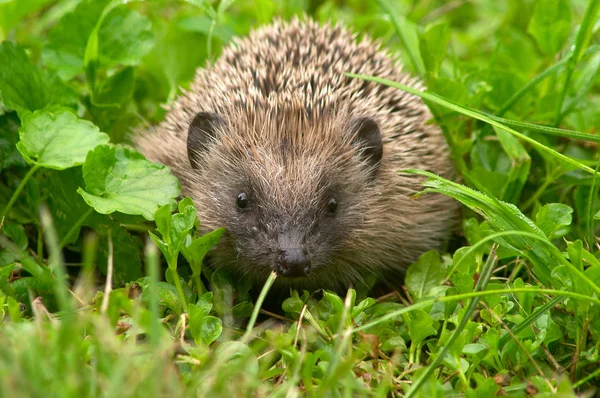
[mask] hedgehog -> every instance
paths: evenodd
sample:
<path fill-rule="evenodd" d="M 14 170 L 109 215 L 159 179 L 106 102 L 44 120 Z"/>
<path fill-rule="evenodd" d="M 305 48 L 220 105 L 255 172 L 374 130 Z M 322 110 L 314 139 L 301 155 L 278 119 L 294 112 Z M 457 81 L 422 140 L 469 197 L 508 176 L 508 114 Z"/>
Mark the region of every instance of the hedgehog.
<path fill-rule="evenodd" d="M 437 126 L 429 122 L 433 115 L 419 98 L 397 89 L 346 76 L 345 72 L 376 76 L 423 89 L 421 82 L 403 71 L 401 63 L 366 35 L 360 39 L 340 24 L 320 24 L 306 16 L 286 22 L 279 20 L 250 32 L 248 37 L 234 39 L 213 64 L 198 70 L 192 83 L 171 106 L 164 121 L 157 126 L 140 132 L 135 140 L 137 146 L 149 160 L 167 165 L 180 180 L 183 194 L 194 199 L 202 229 L 207 231 L 223 226 L 227 232 L 210 254 L 209 267 L 223 269 L 238 278 L 246 278 L 255 284 L 263 282 L 273 270 L 279 275 L 276 283 L 291 287 L 335 289 L 367 283 L 374 278 L 401 278 L 406 268 L 424 252 L 436 248 L 449 237 L 456 219 L 456 205 L 450 198 L 437 194 L 413 198 L 421 189 L 422 177 L 399 172 L 408 168 L 424 169 L 450 179 L 454 173 L 445 138 Z"/>

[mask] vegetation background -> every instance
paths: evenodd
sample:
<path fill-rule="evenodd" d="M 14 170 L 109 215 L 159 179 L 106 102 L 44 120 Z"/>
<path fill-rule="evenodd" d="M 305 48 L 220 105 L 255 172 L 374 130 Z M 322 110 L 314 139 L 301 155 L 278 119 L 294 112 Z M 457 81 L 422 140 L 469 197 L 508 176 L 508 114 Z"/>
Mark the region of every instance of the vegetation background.
<path fill-rule="evenodd" d="M 594 396 L 600 388 L 600 269 L 597 220 L 600 208 L 597 185 L 600 112 L 600 37 L 598 0 L 402 0 L 354 1 L 264 0 L 248 1 L 0 0 L 0 250 L 0 396 L 299 396 L 545 396 Z M 176 203 L 180 185 L 165 167 L 150 163 L 126 145 L 132 129 L 158 123 L 181 88 L 188 86 L 195 69 L 210 64 L 231 39 L 278 17 L 286 19 L 305 13 L 320 21 L 341 21 L 359 34 L 375 37 L 402 59 L 408 71 L 423 78 L 429 88 L 422 95 L 446 134 L 461 180 L 460 185 L 429 174 L 423 189 L 450 195 L 464 204 L 462 229 L 443 252 L 427 252 L 407 271 L 405 296 L 369 297 L 369 291 L 350 291 L 341 297 L 331 292 L 294 292 L 271 312 L 259 311 L 264 295 L 252 295 L 248 284 L 202 267 L 203 256 L 223 231 L 196 237 L 197 219 L 189 198 Z"/>

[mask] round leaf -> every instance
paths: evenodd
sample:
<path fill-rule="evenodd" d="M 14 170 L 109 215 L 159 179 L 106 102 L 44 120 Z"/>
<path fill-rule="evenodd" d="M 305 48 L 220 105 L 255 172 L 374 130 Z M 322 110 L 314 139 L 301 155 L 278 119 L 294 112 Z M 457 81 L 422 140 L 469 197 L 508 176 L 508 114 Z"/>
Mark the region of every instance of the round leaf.
<path fill-rule="evenodd" d="M 98 146 L 109 142 L 109 137 L 105 134 L 100 132 L 97 126 L 88 121 L 80 119 L 70 111 L 64 110 L 53 112 L 43 110 L 25 115 L 22 120 L 22 125 L 19 130 L 20 140 L 17 144 L 17 148 L 27 161 L 43 167 L 60 170 L 79 165 L 84 162 L 89 151 Z"/>
<path fill-rule="evenodd" d="M 228 365 L 228 369 L 235 371 L 242 369 L 246 377 L 254 377 L 258 374 L 259 368 L 258 360 L 253 352 L 246 344 L 236 341 L 227 341 L 222 344 L 215 350 L 214 355 L 215 358 L 225 358 Z"/>
<path fill-rule="evenodd" d="M 134 215 L 141 215 L 148 220 L 153 220 L 155 211 L 161 206 L 173 203 L 180 192 L 179 182 L 166 166 L 150 162 L 137 152 L 121 146 L 111 147 L 107 145 L 103 145 L 90 152 L 83 166 L 83 173 L 85 184 L 85 190 L 79 187 L 78 192 L 83 196 L 84 200 L 98 212 L 104 214 L 109 214 L 116 211 Z"/>
<path fill-rule="evenodd" d="M 223 329 L 221 320 L 219 318 L 212 316 L 207 316 L 201 319 L 199 327 L 198 334 L 193 336 L 198 340 L 207 345 L 209 345 L 217 339 L 221 334 Z"/>
<path fill-rule="evenodd" d="M 537 41 L 541 49 L 547 54 L 552 55 L 559 51 L 567 39 L 569 35 L 571 27 L 571 9 L 568 0 L 538 0 L 536 4 L 533 16 L 528 27 L 528 31 Z"/>

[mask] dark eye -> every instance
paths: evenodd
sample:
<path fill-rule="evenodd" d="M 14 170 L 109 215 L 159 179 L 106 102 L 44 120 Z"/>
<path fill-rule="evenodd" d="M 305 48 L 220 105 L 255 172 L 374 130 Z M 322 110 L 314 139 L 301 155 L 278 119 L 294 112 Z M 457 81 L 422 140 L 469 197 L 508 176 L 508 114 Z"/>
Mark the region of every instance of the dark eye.
<path fill-rule="evenodd" d="M 325 207 L 325 211 L 330 214 L 334 214 L 336 212 L 337 208 L 337 201 L 333 198 L 329 198 L 326 202 Z"/>
<path fill-rule="evenodd" d="M 243 209 L 247 208 L 249 204 L 249 201 L 248 196 L 245 192 L 241 192 L 237 197 L 236 204 L 238 208 Z"/>

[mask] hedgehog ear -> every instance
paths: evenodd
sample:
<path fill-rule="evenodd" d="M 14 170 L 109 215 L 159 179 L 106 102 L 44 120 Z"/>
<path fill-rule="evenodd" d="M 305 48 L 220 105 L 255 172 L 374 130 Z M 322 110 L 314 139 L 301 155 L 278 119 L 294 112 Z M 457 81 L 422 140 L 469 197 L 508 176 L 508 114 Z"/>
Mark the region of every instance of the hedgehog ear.
<path fill-rule="evenodd" d="M 188 131 L 187 144 L 188 158 L 193 168 L 198 168 L 199 160 L 208 147 L 209 142 L 214 139 L 217 131 L 224 122 L 221 116 L 215 113 L 198 112 L 190 124 Z"/>
<path fill-rule="evenodd" d="M 361 156 L 372 168 L 371 178 L 377 171 L 383 155 L 383 143 L 380 130 L 378 124 L 373 119 L 366 117 L 360 117 L 353 120 L 352 124 L 354 133 L 353 137 L 353 141 L 362 151 Z"/>

